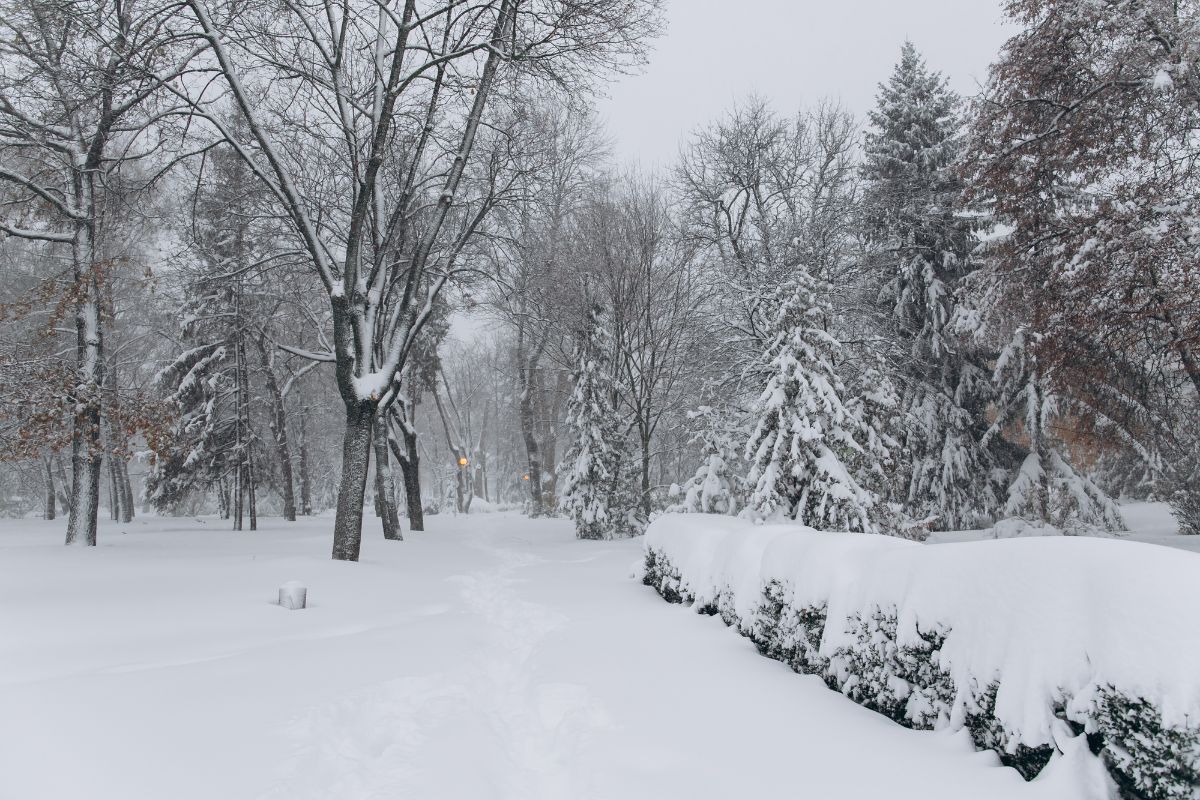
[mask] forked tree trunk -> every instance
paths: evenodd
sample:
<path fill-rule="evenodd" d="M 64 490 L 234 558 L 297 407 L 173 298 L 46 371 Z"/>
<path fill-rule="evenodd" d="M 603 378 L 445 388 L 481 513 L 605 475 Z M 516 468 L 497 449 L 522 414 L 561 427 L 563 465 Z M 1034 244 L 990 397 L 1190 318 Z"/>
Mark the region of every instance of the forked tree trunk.
<path fill-rule="evenodd" d="M 399 465 L 401 470 L 407 512 L 411 531 L 424 531 L 423 508 L 419 472 L 420 463 L 416 431 L 401 421 L 397 426 L 400 430 L 404 441 L 402 446 L 397 439 L 390 425 L 389 428 L 389 446 Z"/>
<path fill-rule="evenodd" d="M 118 412 L 114 422 L 114 413 L 119 411 L 117 390 L 118 382 L 117 362 L 115 360 L 107 366 L 106 380 L 110 387 L 104 414 L 109 439 L 106 451 L 108 460 L 112 502 L 112 519 L 126 524 L 132 521 L 134 515 L 133 496 L 128 470 L 128 435 L 119 423 L 120 417 Z M 108 306 L 112 308 L 111 285 Z"/>
<path fill-rule="evenodd" d="M 369 467 L 372 431 L 374 420 L 374 404 L 369 402 L 347 404 L 342 459 L 342 472 L 337 498 L 332 556 L 335 560 L 357 561 L 360 553 L 363 510 Z"/>
<path fill-rule="evenodd" d="M 374 441 L 374 452 L 376 463 L 376 497 L 377 509 L 382 523 L 384 538 L 388 540 L 403 540 L 395 498 L 395 482 L 388 451 L 387 426 L 385 415 L 378 415 L 375 422 Z"/>

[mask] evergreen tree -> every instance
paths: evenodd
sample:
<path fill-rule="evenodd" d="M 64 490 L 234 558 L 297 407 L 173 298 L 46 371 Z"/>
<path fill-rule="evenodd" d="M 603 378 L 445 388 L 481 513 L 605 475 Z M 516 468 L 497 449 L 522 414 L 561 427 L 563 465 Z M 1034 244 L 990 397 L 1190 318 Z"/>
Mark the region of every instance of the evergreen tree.
<path fill-rule="evenodd" d="M 250 529 L 256 528 L 259 439 L 251 414 L 251 383 L 247 347 L 253 333 L 252 321 L 264 315 L 261 292 L 255 291 L 258 274 L 254 266 L 269 241 L 257 227 L 250 170 L 230 152 L 216 150 L 195 201 L 195 218 L 190 226 L 191 249 L 178 275 L 183 281 L 181 339 L 188 348 L 156 376 L 174 413 L 174 430 L 165 438 L 147 477 L 146 497 L 159 510 L 176 509 L 190 494 L 217 487 L 221 516 L 232 517 L 234 529 L 241 530 L 244 515 L 249 514 Z"/>
<path fill-rule="evenodd" d="M 688 415 L 691 420 L 700 423 L 701 430 L 696 439 L 701 446 L 701 464 L 680 490 L 683 495 L 681 501 L 669 510 L 678 512 L 695 513 L 736 514 L 746 505 L 748 490 L 744 474 L 738 469 L 743 461 L 739 442 L 746 438 L 739 426 L 730 423 L 727 416 L 710 406 L 702 406 Z"/>
<path fill-rule="evenodd" d="M 603 309 L 597 305 L 591 308 L 576 350 L 573 392 L 568 402 L 566 422 L 573 435 L 573 440 L 563 463 L 558 506 L 575 522 L 577 536 L 582 539 L 602 539 L 637 534 L 643 523 L 638 516 L 640 496 L 636 489 L 632 466 L 635 460 L 628 453 L 620 419 L 615 409 L 613 382 L 610 369 L 611 336 Z"/>
<path fill-rule="evenodd" d="M 875 531 L 877 527 L 872 518 L 878 498 L 855 479 L 855 473 L 871 467 L 862 464 L 887 455 L 867 450 L 861 442 L 870 440 L 867 427 L 858 412 L 843 399 L 847 392 L 834 364 L 842 346 L 821 327 L 830 310 L 817 291 L 814 280 L 802 270 L 796 284 L 781 292 L 769 334 L 770 341 L 759 367 L 766 385 L 756 405 L 758 422 L 745 450 L 751 467 L 747 482 L 753 487 L 746 515 L 758 519 L 785 518 L 823 530 Z"/>
<path fill-rule="evenodd" d="M 1020 517 L 1035 522 L 1049 522 L 1069 531 L 1096 528 L 1120 530 L 1124 524 L 1116 504 L 1090 478 L 1077 472 L 1060 450 L 1050 432 L 1050 426 L 1058 412 L 1058 400 L 1051 388 L 1053 384 L 1041 367 L 1031 341 L 1033 337 L 1025 328 L 1019 328 L 998 359 L 994 379 L 1000 390 L 996 419 L 988 433 L 988 439 L 1007 425 L 1020 421 L 1029 451 L 1013 476 L 1007 490 L 1003 512 L 1006 517 Z"/>
<path fill-rule="evenodd" d="M 963 188 L 954 170 L 959 154 L 959 98 L 947 88 L 945 77 L 928 69 L 911 42 L 906 42 L 892 76 L 880 89 L 864 144 L 865 216 L 871 244 L 869 266 L 879 289 L 877 303 L 883 335 L 897 346 L 900 412 L 905 416 L 901 436 L 908 463 L 896 478 L 904 483 L 895 494 L 912 516 L 940 529 L 965 527 L 987 518 L 997 503 L 990 479 L 993 457 L 980 445 L 985 409 L 990 393 L 986 374 L 950 331 L 959 281 L 972 268 L 968 256 L 976 244 L 970 225 L 954 208 Z"/>
<path fill-rule="evenodd" d="M 981 297 L 982 320 L 1005 343 L 1022 324 L 1038 336 L 1026 335 L 1076 434 L 1107 456 L 1097 466 L 1109 489 L 1169 499 L 1182 519 L 1200 513 L 1200 482 L 1193 477 L 1200 450 L 1193 423 L 1200 384 L 1200 262 L 1196 258 L 1200 140 L 1194 135 L 1200 104 L 1200 73 L 1195 68 L 1197 5 L 1168 0 L 1102 3 L 1014 0 L 1004 5 L 1016 34 L 1001 48 L 971 120 L 967 150 L 968 196 L 987 210 L 1002 236 L 995 236 L 972 294 Z M 1199 515 L 1186 528 L 1200 529 Z"/>

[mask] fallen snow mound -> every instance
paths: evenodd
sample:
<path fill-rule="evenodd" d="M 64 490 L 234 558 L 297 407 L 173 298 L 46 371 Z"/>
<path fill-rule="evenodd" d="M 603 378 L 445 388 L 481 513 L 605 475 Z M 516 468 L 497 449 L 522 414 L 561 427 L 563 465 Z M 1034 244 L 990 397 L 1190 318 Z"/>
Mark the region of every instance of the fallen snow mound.
<path fill-rule="evenodd" d="M 971 728 L 978 742 L 1016 758 L 1034 754 L 1035 773 L 1068 735 L 1086 731 L 1118 783 L 1145 797 L 1195 797 L 1200 720 L 1200 628 L 1193 620 L 1200 603 L 1200 556 L 1162 547 L 1120 540 L 1076 537 L 1021 538 L 929 545 L 875 535 L 821 532 L 794 525 L 756 525 L 729 517 L 674 513 L 657 518 L 646 533 L 647 582 L 668 599 L 694 602 L 698 610 L 719 614 L 753 640 L 764 653 L 788 662 L 799 671 L 820 673 L 831 686 L 912 727 Z M 1113 741 L 1128 734 L 1149 742 Z"/>

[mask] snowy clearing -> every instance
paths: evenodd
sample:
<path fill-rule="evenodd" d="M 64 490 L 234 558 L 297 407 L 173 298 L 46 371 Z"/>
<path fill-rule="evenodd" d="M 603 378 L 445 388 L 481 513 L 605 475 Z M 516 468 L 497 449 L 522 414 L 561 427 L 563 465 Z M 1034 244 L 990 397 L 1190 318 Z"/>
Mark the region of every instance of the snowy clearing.
<path fill-rule="evenodd" d="M 1083 798 L 1068 764 L 1030 784 L 958 735 L 908 731 L 768 659 L 716 621 L 667 604 L 629 577 L 643 542 L 577 542 L 565 520 L 535 521 L 508 513 L 473 517 L 433 516 L 427 532 L 393 544 L 369 529 L 359 565 L 329 561 L 329 517 L 290 524 L 268 518 L 259 532 L 232 533 L 219 520 L 142 518 L 128 525 L 104 524 L 96 549 L 62 548 L 61 523 L 5 522 L 0 534 L 0 793 L 3 800 L 247 798 L 717 798 L 797 795 L 834 798 Z M 279 586 L 291 579 L 307 585 L 309 609 L 289 612 L 274 603 Z"/>

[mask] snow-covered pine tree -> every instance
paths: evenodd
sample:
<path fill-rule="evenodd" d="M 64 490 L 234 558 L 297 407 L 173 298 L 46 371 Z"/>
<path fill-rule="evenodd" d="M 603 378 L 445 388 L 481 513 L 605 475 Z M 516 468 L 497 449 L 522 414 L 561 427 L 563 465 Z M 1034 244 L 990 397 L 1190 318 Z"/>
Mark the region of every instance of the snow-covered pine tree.
<path fill-rule="evenodd" d="M 694 474 L 680 489 L 683 496 L 671 511 L 693 513 L 737 514 L 746 505 L 748 489 L 742 469 L 742 444 L 745 440 L 745 432 L 738 424 L 731 422 L 727 414 L 710 406 L 702 406 L 687 416 L 701 428 L 695 439 L 701 447 L 701 463 Z"/>
<path fill-rule="evenodd" d="M 244 515 L 248 515 L 251 530 L 256 529 L 259 438 L 251 416 L 250 373 L 247 346 L 252 333 L 252 320 L 263 313 L 253 265 L 259 258 L 258 249 L 269 241 L 254 227 L 253 176 L 241 161 L 225 150 L 216 151 L 195 200 L 196 220 L 187 226 L 191 240 L 190 258 L 179 267 L 182 284 L 180 339 L 188 348 L 158 374 L 156 381 L 173 408 L 175 424 L 157 455 L 146 480 L 146 499 L 159 510 L 177 509 L 191 494 L 216 487 L 221 515 L 232 518 L 234 530 L 242 529 Z"/>
<path fill-rule="evenodd" d="M 613 400 L 613 380 L 611 374 L 611 335 L 607 327 L 608 319 L 601 306 L 592 305 L 576 348 L 573 392 L 568 401 L 566 423 L 572 434 L 571 444 L 561 468 L 559 506 L 574 521 L 578 539 L 603 539 L 631 535 L 640 531 L 642 523 L 637 514 L 640 498 L 633 484 L 634 477 L 629 466 L 634 462 L 627 452 L 625 439 Z"/>
<path fill-rule="evenodd" d="M 772 303 L 776 308 L 768 334 L 770 342 L 757 368 L 766 385 L 755 407 L 758 419 L 745 451 L 751 466 L 747 480 L 752 489 L 745 515 L 756 519 L 783 518 L 824 530 L 876 531 L 873 515 L 878 498 L 855 479 L 855 472 L 871 468 L 861 462 L 881 456 L 864 448 L 862 442 L 869 440 L 865 424 L 858 412 L 843 399 L 847 392 L 834 364 L 842 346 L 821 327 L 830 309 L 816 288 L 815 280 L 801 268 L 792 286 L 781 288 Z"/>
<path fill-rule="evenodd" d="M 937 529 L 967 527 L 987 517 L 997 503 L 989 478 L 993 463 L 990 455 L 979 443 L 986 425 L 983 412 L 990 394 L 986 373 L 951 334 L 949 324 L 955 312 L 955 292 L 961 277 L 970 270 L 969 255 L 976 243 L 971 224 L 954 208 L 963 188 L 954 170 L 960 151 L 958 97 L 948 89 L 944 76 L 929 70 L 911 42 L 906 42 L 892 76 L 880 88 L 864 144 L 864 207 L 870 246 L 868 261 L 878 292 L 878 321 L 884 338 L 896 343 L 901 412 L 905 417 L 901 443 L 909 464 L 894 474 L 907 484 L 894 491 L 910 515 Z"/>
<path fill-rule="evenodd" d="M 1057 415 L 1059 402 L 1052 389 L 1052 381 L 1043 373 L 1031 343 L 1035 335 L 1019 327 L 997 361 L 994 379 L 1000 391 L 997 406 L 997 417 L 984 438 L 990 439 L 1006 426 L 1018 421 L 1022 424 L 1028 452 L 1011 479 L 1002 511 L 1005 517 L 1018 517 L 1038 523 L 1047 522 L 1068 531 L 1094 529 L 1120 530 L 1124 524 L 1115 502 L 1091 479 L 1075 470 L 1062 453 L 1050 430 L 1051 424 Z"/>

